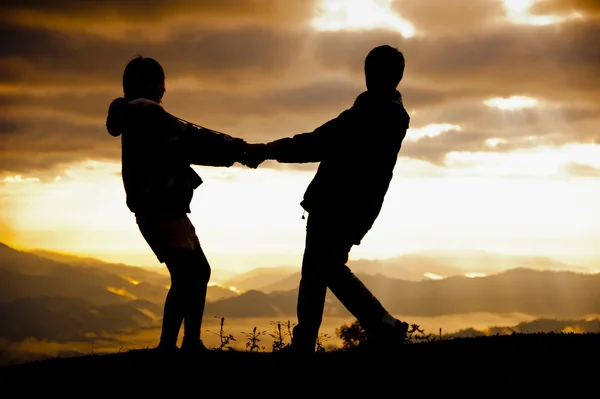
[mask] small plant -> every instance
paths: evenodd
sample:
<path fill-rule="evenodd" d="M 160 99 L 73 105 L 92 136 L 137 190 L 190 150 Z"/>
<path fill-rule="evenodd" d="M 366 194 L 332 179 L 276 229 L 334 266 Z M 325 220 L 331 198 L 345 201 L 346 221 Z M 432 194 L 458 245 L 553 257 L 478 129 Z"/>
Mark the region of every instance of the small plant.
<path fill-rule="evenodd" d="M 317 336 L 316 348 L 316 352 L 325 352 L 326 350 L 323 344 L 326 341 L 330 338 L 330 335 L 328 334 L 319 334 L 318 338 Z"/>
<path fill-rule="evenodd" d="M 407 333 L 406 343 L 425 342 L 430 342 L 436 340 L 436 336 L 433 334 L 426 334 L 420 326 L 416 324 L 412 324 Z"/>
<path fill-rule="evenodd" d="M 288 328 L 282 329 L 282 323 L 278 321 L 276 322 L 271 322 L 272 325 L 274 325 L 274 332 L 268 335 L 273 338 L 273 353 L 283 348 L 288 345 L 286 342 L 286 338 L 292 339 L 293 335 L 292 334 L 292 328 L 293 324 L 289 321 L 285 324 L 283 326 Z"/>
<path fill-rule="evenodd" d="M 342 340 L 342 349 L 348 349 L 356 347 L 360 343 L 366 341 L 367 335 L 364 329 L 358 320 L 355 320 L 352 324 L 348 325 L 344 324 L 339 328 L 335 330 L 336 336 Z"/>
<path fill-rule="evenodd" d="M 224 327 L 224 322 L 225 318 L 224 317 L 220 317 L 220 318 L 215 316 L 215 318 L 219 318 L 220 320 L 220 328 L 219 333 L 216 333 L 212 331 L 208 330 L 205 330 L 219 336 L 220 340 L 220 345 L 218 349 L 219 350 L 225 350 L 223 349 L 233 350 L 233 349 L 230 345 L 230 341 L 235 341 L 235 339 L 232 334 L 227 334 L 229 330 L 225 330 Z"/>
<path fill-rule="evenodd" d="M 260 347 L 258 343 L 262 340 L 259 337 L 266 334 L 266 331 L 258 331 L 257 333 L 257 327 L 254 327 L 252 332 L 251 333 L 247 333 L 243 332 L 242 333 L 246 334 L 247 341 L 246 344 L 246 349 L 247 347 L 251 353 L 255 350 L 260 351 L 261 347 Z M 263 347 L 262 347 L 263 350 L 265 348 Z"/>
<path fill-rule="evenodd" d="M 356 320 L 350 325 L 343 325 L 338 329 L 336 329 L 336 334 L 342 341 L 342 349 L 349 349 L 357 346 L 362 342 L 367 341 L 367 336 L 366 332 L 358 320 Z M 434 334 L 427 334 L 418 324 L 412 324 L 407 332 L 405 343 L 430 342 L 441 339 L 441 328 L 439 338 Z"/>

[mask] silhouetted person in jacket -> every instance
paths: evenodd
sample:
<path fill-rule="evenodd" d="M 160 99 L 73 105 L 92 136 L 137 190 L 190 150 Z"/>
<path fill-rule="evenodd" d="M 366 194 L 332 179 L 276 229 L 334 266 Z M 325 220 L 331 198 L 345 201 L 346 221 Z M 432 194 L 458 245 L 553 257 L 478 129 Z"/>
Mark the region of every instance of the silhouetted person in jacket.
<path fill-rule="evenodd" d="M 391 180 L 400 148 L 409 126 L 409 116 L 404 107 L 397 87 L 403 76 L 405 62 L 403 54 L 393 47 L 386 45 L 371 49 L 365 60 L 364 66 L 367 90 L 358 96 L 351 107 L 313 131 L 274 141 L 265 145 L 251 144 L 251 154 L 256 160 L 255 167 L 264 159 L 273 159 L 283 163 L 320 162 L 317 173 L 305 192 L 301 205 L 308 214 L 305 249 L 298 295 L 297 310 L 298 323 L 293 331 L 291 351 L 313 352 L 322 320 L 327 287 L 363 326 L 374 348 L 386 348 L 405 340 L 409 324 L 391 316 L 380 302 L 346 265 L 351 247 L 359 244 L 378 216 Z"/>
<path fill-rule="evenodd" d="M 194 191 L 203 181 L 189 165 L 193 164 L 223 167 L 230 167 L 237 161 L 243 162 L 246 145 L 244 140 L 204 128 L 182 120 L 168 113 L 161 105 L 165 89 L 165 75 L 161 66 L 155 59 L 139 56 L 128 63 L 123 74 L 124 97 L 114 99 L 110 105 L 106 125 L 108 131 L 113 137 L 122 136 L 122 175 L 128 208 L 134 214 L 141 233 L 160 262 L 166 264 L 171 278 L 171 284 L 165 301 L 161 335 L 158 350 L 175 351 L 182 322 L 184 327 L 184 333 L 181 350 L 201 351 L 206 349 L 200 338 L 201 326 L 211 269 L 199 242 L 194 227 L 187 216 Z"/>

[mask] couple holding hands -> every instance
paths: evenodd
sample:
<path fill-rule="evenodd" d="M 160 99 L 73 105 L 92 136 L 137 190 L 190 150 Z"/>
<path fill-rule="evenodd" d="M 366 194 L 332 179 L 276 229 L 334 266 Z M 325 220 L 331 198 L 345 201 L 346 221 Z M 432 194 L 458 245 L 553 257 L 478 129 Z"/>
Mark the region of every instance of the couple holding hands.
<path fill-rule="evenodd" d="M 177 340 L 183 324 L 182 351 L 197 352 L 207 350 L 201 339 L 201 327 L 211 269 L 188 215 L 193 194 L 203 181 L 190 165 L 229 167 L 237 162 L 254 169 L 266 160 L 288 163 L 319 162 L 319 167 L 300 204 L 307 213 L 306 238 L 297 302 L 297 323 L 293 330 L 292 343 L 282 350 L 294 353 L 314 354 L 328 288 L 361 324 L 367 333 L 369 348 L 388 350 L 405 341 L 409 323 L 394 318 L 346 265 L 352 246 L 359 244 L 379 215 L 410 120 L 397 87 L 403 76 L 405 64 L 404 55 L 394 47 L 383 45 L 372 49 L 364 60 L 366 90 L 357 96 L 352 106 L 314 130 L 262 144 L 250 144 L 241 139 L 196 125 L 171 115 L 161 105 L 165 89 L 165 73 L 155 59 L 138 56 L 128 63 L 123 74 L 123 96 L 111 101 L 106 122 L 108 133 L 122 139 L 122 175 L 128 208 L 135 216 L 140 232 L 160 262 L 165 264 L 170 274 L 171 284 L 165 300 L 161 335 L 157 350 L 178 351 Z"/>

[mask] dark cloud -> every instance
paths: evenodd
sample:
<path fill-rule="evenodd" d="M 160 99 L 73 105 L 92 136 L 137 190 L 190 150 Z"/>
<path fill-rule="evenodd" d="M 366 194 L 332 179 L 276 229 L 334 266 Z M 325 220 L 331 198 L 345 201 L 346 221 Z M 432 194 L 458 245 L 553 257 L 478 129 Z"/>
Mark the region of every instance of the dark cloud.
<path fill-rule="evenodd" d="M 407 60 L 404 80 L 422 83 L 440 90 L 467 93 L 471 90 L 491 96 L 528 95 L 560 100 L 587 98 L 593 101 L 598 100 L 597 92 L 600 88 L 600 47 L 595 45 L 600 39 L 600 22 L 591 21 L 574 21 L 556 26 L 515 26 L 482 31 L 476 35 L 450 36 L 443 38 L 420 37 L 405 39 L 398 34 L 384 31 L 323 33 L 316 38 L 316 57 L 329 67 L 348 71 L 356 76 L 361 76 L 364 58 L 370 49 L 377 45 L 388 44 L 396 47 L 404 53 Z"/>
<path fill-rule="evenodd" d="M 52 168 L 68 162 L 91 159 L 118 161 L 120 157 L 120 141 L 108 135 L 105 129 L 105 121 L 109 103 L 115 97 L 105 93 L 66 93 L 35 95 L 24 93 L 0 95 L 0 105 L 6 114 L 0 119 L 0 135 L 3 139 L 0 149 L 0 170 L 9 173 L 26 173 L 30 169 Z M 249 142 L 263 142 L 290 135 L 310 131 L 351 106 L 355 98 L 364 89 L 347 82 L 323 82 L 282 90 L 231 93 L 226 91 L 186 91 L 167 93 L 163 104 L 166 110 L 189 121 L 245 139 Z"/>
<path fill-rule="evenodd" d="M 59 0 L 55 1 L 35 0 L 2 0 L 3 19 L 11 21 L 19 21 L 25 23 L 32 20 L 39 22 L 43 20 L 52 23 L 54 17 L 57 22 L 72 21 L 108 21 L 112 20 L 132 22 L 156 22 L 176 17 L 191 16 L 199 23 L 212 22 L 216 20 L 221 22 L 234 20 L 237 24 L 244 21 L 255 22 L 265 22 L 283 24 L 309 19 L 315 11 L 315 2 L 311 0 L 197 0 L 193 1 L 185 0 L 130 0 L 126 1 L 106 0 L 99 2 L 95 0 Z"/>
<path fill-rule="evenodd" d="M 72 162 L 83 161 L 91 158 L 99 160 L 118 160 L 120 156 L 120 141 L 108 135 L 103 124 L 77 123 L 65 118 L 48 116 L 27 117 L 22 115 L 18 118 L 2 117 L 0 121 L 0 126 L 10 126 L 10 132 L 2 134 L 2 145 L 0 145 L 0 171 L 4 174 L 20 174 L 46 172 L 51 169 L 59 169 Z"/>
<path fill-rule="evenodd" d="M 47 84 L 53 83 L 71 85 L 98 82 L 120 82 L 123 69 L 128 61 L 138 54 L 156 58 L 165 68 L 167 76 L 195 75 L 205 80 L 221 79 L 232 84 L 243 80 L 264 79 L 275 72 L 283 70 L 293 65 L 300 55 L 300 35 L 289 32 L 256 27 L 251 27 L 217 32 L 200 30 L 194 33 L 183 33 L 166 43 L 132 42 L 114 41 L 91 34 L 75 34 L 42 29 L 5 26 L 0 29 L 0 70 L 2 74 L 0 82 L 6 83 Z"/>
<path fill-rule="evenodd" d="M 527 136 L 523 134 L 514 134 L 511 136 L 494 135 L 487 131 L 469 130 L 463 130 L 459 131 L 449 131 L 433 137 L 426 137 L 414 142 L 407 141 L 403 145 L 400 156 L 422 160 L 439 165 L 444 165 L 446 154 L 450 152 L 487 152 L 491 153 L 508 152 L 520 149 L 530 149 L 541 145 L 553 147 L 565 144 L 569 141 L 566 137 L 558 134 L 548 134 L 541 136 Z M 493 146 L 488 143 L 488 139 L 499 138 L 505 140 Z"/>
<path fill-rule="evenodd" d="M 472 102 L 463 102 L 426 109 L 417 113 L 412 128 L 420 128 L 430 124 L 442 123 L 459 126 L 461 131 L 452 130 L 433 137 L 425 137 L 411 142 L 411 129 L 407 134 L 408 141 L 405 142 L 401 156 L 419 159 L 442 165 L 446 153 L 453 151 L 484 152 L 505 152 L 542 145 L 547 146 L 558 146 L 573 142 L 586 143 L 599 143 L 600 139 L 597 128 L 600 121 L 600 107 L 593 109 L 566 104 L 561 105 L 543 104 L 539 107 L 516 110 L 502 110 Z M 502 140 L 493 146 L 487 142 L 491 139 Z"/>
<path fill-rule="evenodd" d="M 427 34 L 407 39 L 390 30 L 311 32 L 299 22 L 307 22 L 315 6 L 311 2 L 274 0 L 241 2 L 235 1 L 161 2 L 154 0 L 143 3 L 108 1 L 101 4 L 89 1 L 8 1 L 3 3 L 4 24 L 0 25 L 0 104 L 5 114 L 0 120 L 0 171 L 22 172 L 89 158 L 119 160 L 119 144 L 105 133 L 104 122 L 109 101 L 121 94 L 121 77 L 124 66 L 136 53 L 154 57 L 162 63 L 167 75 L 166 109 L 180 117 L 257 143 L 312 130 L 349 107 L 364 88 L 363 59 L 371 48 L 385 43 L 395 46 L 407 56 L 406 76 L 399 86 L 407 108 L 412 114 L 411 127 L 420 127 L 434 123 L 453 123 L 464 129 L 406 144 L 401 155 L 440 163 L 447 151 L 506 151 L 538 145 L 571 142 L 600 142 L 597 131 L 600 103 L 597 93 L 600 88 L 600 22 L 593 19 L 579 19 L 553 26 L 518 26 L 497 20 L 506 14 L 500 1 L 460 0 L 396 0 L 394 9 Z M 76 23 L 106 23 L 106 33 L 114 22 L 131 22 L 131 29 L 151 30 L 141 26 L 152 21 L 173 23 L 168 28 L 157 23 L 157 32 L 165 34 L 161 40 L 149 39 L 143 34 L 116 36 L 53 24 L 53 18 L 70 18 Z M 524 95 L 554 102 L 548 107 L 507 112 L 483 106 L 484 99 L 507 96 Z M 590 14 L 598 2 L 571 1 L 571 9 L 556 1 L 540 2 L 561 12 L 576 8 Z M 174 24 L 178 17 L 198 15 L 197 24 Z M 488 138 L 501 138 L 507 142 L 491 147 L 485 143 Z M 195 83 L 183 88 L 181 78 L 195 78 Z M 48 17 L 49 23 L 39 22 L 39 15 Z"/>
<path fill-rule="evenodd" d="M 532 6 L 530 10 L 533 14 L 538 14 L 545 15 L 558 13 L 559 14 L 578 12 L 588 15 L 600 14 L 600 2 L 596 0 L 544 0 L 546 1 L 535 2 Z"/>
<path fill-rule="evenodd" d="M 559 145 L 569 142 L 592 142 L 598 138 L 597 125 L 600 121 L 600 108 L 579 107 L 575 105 L 544 105 L 540 108 L 507 111 L 485 106 L 481 100 L 455 101 L 449 100 L 418 110 L 412 117 L 411 127 L 415 129 L 437 123 L 459 125 L 463 131 L 451 131 L 438 136 L 412 141 L 410 129 L 401 156 L 420 159 L 439 164 L 443 163 L 445 154 L 450 151 L 476 151 L 501 152 L 538 145 Z M 104 93 L 83 95 L 64 93 L 59 95 L 43 96 L 20 95 L 0 96 L 0 104 L 9 116 L 3 118 L 0 123 L 5 145 L 0 169 L 23 173 L 29 168 L 54 167 L 53 163 L 63 164 L 69 160 L 101 159 L 119 161 L 119 143 L 107 134 L 104 128 L 107 106 L 112 97 Z M 243 138 L 250 142 L 263 142 L 312 130 L 351 106 L 361 87 L 345 82 L 308 85 L 279 91 L 234 93 L 214 91 L 194 91 L 169 93 L 165 98 L 164 107 L 174 114 L 196 123 Z M 489 139 L 501 139 L 506 141 L 492 147 L 485 142 Z M 36 152 L 55 156 L 39 157 L 32 163 L 30 159 Z M 433 96 L 429 93 L 422 95 L 418 90 L 411 93 L 414 98 Z M 279 168 L 296 166 L 274 164 L 269 166 Z M 22 155 L 14 158 L 15 151 Z"/>

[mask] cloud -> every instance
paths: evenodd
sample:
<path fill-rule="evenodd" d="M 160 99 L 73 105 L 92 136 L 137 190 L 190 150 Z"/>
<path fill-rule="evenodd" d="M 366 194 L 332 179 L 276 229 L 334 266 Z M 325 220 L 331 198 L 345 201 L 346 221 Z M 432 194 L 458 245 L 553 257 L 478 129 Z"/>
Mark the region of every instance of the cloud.
<path fill-rule="evenodd" d="M 423 32 L 428 35 L 451 34 L 459 34 L 476 29 L 485 28 L 504 17 L 506 13 L 501 1 L 487 0 L 397 0 L 392 3 L 392 9 L 399 13 L 402 17 L 410 21 L 418 31 Z"/>
<path fill-rule="evenodd" d="M 5 2 L 4 22 L 0 27 L 0 104 L 5 112 L 0 121 L 0 171 L 25 173 L 30 168 L 50 168 L 87 157 L 119 161 L 119 145 L 103 131 L 108 103 L 121 94 L 121 75 L 126 62 L 138 53 L 160 60 L 167 74 L 166 108 L 177 116 L 257 143 L 311 130 L 344 111 L 364 88 L 363 63 L 368 50 L 385 42 L 402 50 L 407 60 L 406 76 L 399 86 L 414 128 L 446 123 L 461 126 L 462 130 L 407 143 L 400 154 L 440 164 L 448 151 L 484 151 L 503 152 L 539 145 L 559 145 L 569 142 L 600 142 L 596 127 L 600 119 L 600 81 L 599 20 L 585 18 L 548 26 L 510 25 L 500 1 L 454 0 L 436 4 L 436 12 L 430 12 L 434 0 L 398 0 L 393 3 L 396 11 L 425 33 L 408 39 L 390 30 L 315 32 L 305 26 L 315 8 L 312 2 L 271 0 L 240 2 L 232 0 L 187 2 L 183 1 L 117 2 L 66 1 L 48 2 L 30 0 Z M 515 95 L 530 96 L 540 101 L 541 107 L 511 112 L 485 107 L 482 102 L 493 97 L 507 97 Z M 598 2 L 572 1 L 571 6 L 591 14 Z M 549 0 L 539 3 L 563 13 L 564 2 Z M 130 30 L 112 35 L 120 23 Z M 491 147 L 489 139 L 501 140 Z M 68 18 L 71 25 L 58 23 Z M 94 25 L 103 29 L 84 29 Z"/>
<path fill-rule="evenodd" d="M 101 160 L 105 159 L 118 160 L 120 156 L 120 141 L 112 139 L 105 131 L 105 127 L 99 124 L 81 123 L 48 113 L 45 117 L 38 115 L 34 118 L 21 117 L 13 118 L 4 116 L 0 121 L 0 136 L 2 140 L 0 147 L 0 172 L 7 174 L 45 173 L 53 177 L 58 169 L 65 168 L 68 164 L 93 158 Z M 5 126 L 10 128 L 4 131 Z"/>
<path fill-rule="evenodd" d="M 534 14 L 548 15 L 549 14 L 560 14 L 576 12 L 580 12 L 586 15 L 600 15 L 600 3 L 596 0 L 545 0 L 543 1 L 535 2 L 532 6 L 530 11 Z"/>
<path fill-rule="evenodd" d="M 45 85 L 52 83 L 70 85 L 92 84 L 100 81 L 108 85 L 114 82 L 120 83 L 123 69 L 128 61 L 138 54 L 156 58 L 164 67 L 167 77 L 182 75 L 196 76 L 208 82 L 216 80 L 227 81 L 231 87 L 237 82 L 263 80 L 275 73 L 292 66 L 301 53 L 298 34 L 258 27 L 238 28 L 232 30 L 184 32 L 165 43 L 153 43 L 141 41 L 115 41 L 86 33 L 73 34 L 36 28 L 6 26 L 0 29 L 0 70 L 2 74 L 1 83 L 14 83 Z"/>
<path fill-rule="evenodd" d="M 517 94 L 552 99 L 580 99 L 584 97 L 591 101 L 597 100 L 597 91 L 600 86 L 600 75 L 596 72 L 600 67 L 600 50 L 594 45 L 600 38 L 600 23 L 592 20 L 566 22 L 558 26 L 515 26 L 485 30 L 475 35 L 457 35 L 440 38 L 424 36 L 406 40 L 399 35 L 385 31 L 323 33 L 316 38 L 316 57 L 325 65 L 347 71 L 358 77 L 362 74 L 362 64 L 368 51 L 376 45 L 386 43 L 396 47 L 404 53 L 407 60 L 404 81 L 421 82 L 439 90 L 452 91 L 456 90 L 460 93 L 485 92 L 490 96 L 508 96 Z"/>
<path fill-rule="evenodd" d="M 574 162 L 570 162 L 565 166 L 565 170 L 569 175 L 583 177 L 600 177 L 600 168 L 595 167 L 590 165 Z"/>
<path fill-rule="evenodd" d="M 106 25 L 113 23 L 122 23 L 130 26 L 129 31 L 135 31 L 135 24 L 149 27 L 167 21 L 182 21 L 195 22 L 196 26 L 218 24 L 222 25 L 246 23 L 287 26 L 292 23 L 299 23 L 311 18 L 315 10 L 315 2 L 310 0 L 242 0 L 200 0 L 196 1 L 180 0 L 131 0 L 126 2 L 111 0 L 99 2 L 92 0 L 61 0 L 49 2 L 42 0 L 5 0 L 3 4 L 3 20 L 21 24 L 64 29 L 84 29 L 96 22 Z"/>

